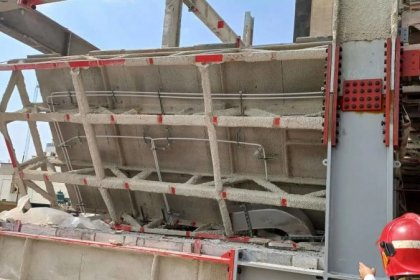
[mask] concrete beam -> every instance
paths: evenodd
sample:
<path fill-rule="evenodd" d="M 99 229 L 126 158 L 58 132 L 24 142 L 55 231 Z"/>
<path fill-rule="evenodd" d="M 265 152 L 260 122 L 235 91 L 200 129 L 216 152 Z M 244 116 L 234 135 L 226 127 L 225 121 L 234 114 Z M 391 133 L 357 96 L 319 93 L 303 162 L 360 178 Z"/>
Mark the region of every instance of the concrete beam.
<path fill-rule="evenodd" d="M 4 122 L 0 122 L 0 131 L 3 135 L 10 158 L 15 173 L 19 173 L 20 169 L 20 165 L 17 159 L 17 158 L 9 132 L 7 126 Z M 25 185 L 21 177 L 17 176 L 16 178 L 15 176 L 15 181 L 18 186 L 19 193 L 22 195 L 26 195 L 27 194 L 27 190 Z"/>
<path fill-rule="evenodd" d="M 27 121 L 32 140 L 36 153 L 37 157 L 41 158 L 45 156 L 41 139 L 37 126 L 36 122 L 29 120 Z M 30 101 L 28 93 L 26 89 L 24 77 L 21 71 L 17 71 L 17 81 L 16 83 L 22 104 L 25 108 L 31 106 L 31 101 Z M 52 207 L 57 207 L 58 205 L 55 198 L 56 197 L 54 187 L 52 183 L 45 179 L 44 181 L 48 194 L 53 198 L 50 202 Z M 41 165 L 41 169 L 44 171 L 48 170 L 45 163 Z"/>
<path fill-rule="evenodd" d="M 183 3 L 182 0 L 166 0 L 165 14 L 163 30 L 162 41 L 162 48 L 179 47 L 180 41 L 181 28 L 182 10 Z"/>
<path fill-rule="evenodd" d="M 127 190 L 128 200 L 129 198 L 132 215 L 133 217 L 137 217 L 139 215 L 137 202 L 136 201 L 135 196 L 133 192 L 129 190 Z M 111 167 L 110 170 L 116 177 L 121 178 L 127 178 L 127 177 L 121 170 L 116 167 Z"/>
<path fill-rule="evenodd" d="M 95 170 L 96 177 L 100 180 L 105 178 L 105 173 L 102 162 L 93 125 L 88 123 L 85 118 L 87 113 L 89 113 L 89 104 L 87 99 L 82 81 L 80 74 L 80 69 L 71 69 L 71 75 L 76 94 L 77 102 L 79 109 L 79 113 L 83 120 L 82 122 L 85 133 L 87 139 L 88 145 L 92 160 L 93 166 Z M 119 217 L 118 217 L 110 194 L 108 190 L 104 188 L 100 187 L 99 190 L 107 208 L 111 218 L 113 221 L 118 222 L 120 221 Z"/>
<path fill-rule="evenodd" d="M 15 88 L 17 80 L 17 72 L 15 71 L 13 71 L 10 78 L 4 93 L 0 104 L 0 113 L 6 112 L 8 104 Z"/>
<path fill-rule="evenodd" d="M 205 116 L 199 115 L 147 115 L 137 114 L 133 115 L 125 114 L 107 114 L 89 113 L 82 118 L 78 113 L 28 113 L 16 112 L 14 113 L 0 113 L 0 121 L 6 122 L 17 121 L 27 121 L 29 117 L 30 121 L 45 122 L 74 123 L 82 124 L 84 121 L 92 125 L 108 124 L 131 125 L 144 125 L 187 126 L 205 126 Z M 217 119 L 217 127 L 224 127 L 262 128 L 308 130 L 322 130 L 323 117 L 289 116 L 261 117 L 234 116 L 215 116 Z"/>
<path fill-rule="evenodd" d="M 148 52 L 148 56 L 120 58 L 122 56 L 102 58 L 104 57 L 86 56 L 74 57 L 70 59 L 64 60 L 60 57 L 37 59 L 28 59 L 23 62 L 19 60 L 15 60 L 5 64 L 0 64 L 0 71 L 27 70 L 44 70 L 80 68 L 119 67 L 176 66 L 184 66 L 195 65 L 204 63 L 209 64 L 218 64 L 238 62 L 261 62 L 284 61 L 294 61 L 326 59 L 326 47 L 318 44 L 306 44 L 308 48 L 280 50 L 266 50 L 252 53 L 241 51 L 228 53 L 214 54 L 203 54 L 176 56 L 172 55 L 160 56 L 154 56 Z"/>
<path fill-rule="evenodd" d="M 211 6 L 206 0 L 183 0 L 184 4 L 189 8 L 189 11 L 193 12 L 222 42 L 227 43 L 238 43 L 238 47 L 244 45 L 240 38 L 227 23 Z"/>
<path fill-rule="evenodd" d="M 112 177 L 107 177 L 100 179 L 96 176 L 41 171 L 37 170 L 24 170 L 21 175 L 24 180 L 32 180 L 36 181 L 43 180 L 45 175 L 52 182 L 88 186 L 97 188 L 116 189 L 122 190 L 128 188 L 133 191 L 139 191 L 151 193 L 158 193 L 210 199 L 216 199 L 214 186 L 204 186 L 180 183 L 165 182 Z M 275 193 L 271 192 L 224 187 L 222 197 L 225 201 L 232 201 L 246 203 L 287 207 L 321 211 L 325 211 L 325 198 L 301 195 Z"/>
<path fill-rule="evenodd" d="M 0 31 L 27 45 L 28 45 L 41 52 L 46 54 L 55 53 L 62 55 L 74 55 L 85 54 L 98 48 L 83 39 L 41 13 L 35 10 L 27 8 L 26 8 L 0 12 Z"/>
<path fill-rule="evenodd" d="M 220 160 L 216 129 L 213 120 L 213 105 L 211 95 L 211 85 L 210 76 L 209 72 L 208 65 L 203 66 L 199 66 L 200 73 L 204 99 L 205 119 L 209 141 L 213 169 L 215 190 L 216 192 L 216 199 L 219 205 L 219 208 L 223 222 L 225 233 L 227 236 L 231 236 L 234 234 L 232 224 L 227 206 L 226 201 L 222 199 L 223 185 L 221 174 Z"/>
<path fill-rule="evenodd" d="M 29 238 L 26 238 L 24 244 L 22 254 L 22 259 L 19 272 L 19 279 L 24 280 L 30 279 L 29 278 L 29 273 L 31 261 L 30 258 L 31 258 L 32 244 L 33 240 Z"/>
<path fill-rule="evenodd" d="M 254 27 L 254 17 L 251 16 L 251 12 L 246 12 L 245 17 L 244 26 L 243 37 L 244 47 L 249 48 L 247 47 L 251 47 L 253 43 Z"/>
<path fill-rule="evenodd" d="M 34 182 L 29 180 L 27 181 L 25 181 L 26 186 L 30 188 L 39 194 L 51 203 L 51 205 L 55 205 L 57 204 L 55 195 L 53 196 L 44 190 Z"/>

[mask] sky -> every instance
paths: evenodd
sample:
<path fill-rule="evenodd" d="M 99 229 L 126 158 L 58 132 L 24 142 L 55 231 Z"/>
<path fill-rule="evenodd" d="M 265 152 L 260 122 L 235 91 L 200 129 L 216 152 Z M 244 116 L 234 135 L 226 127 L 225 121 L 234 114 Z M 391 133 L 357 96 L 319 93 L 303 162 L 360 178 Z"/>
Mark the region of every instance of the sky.
<path fill-rule="evenodd" d="M 38 10 L 93 44 L 102 50 L 159 48 L 161 45 L 165 0 L 68 0 L 60 2 L 38 6 Z M 242 35 L 245 11 L 250 11 L 255 18 L 254 35 L 254 45 L 293 42 L 294 6 L 295 0 L 207 0 L 238 35 Z M 188 46 L 200 44 L 220 43 L 219 39 L 192 13 L 184 6 L 183 11 L 180 46 Z M 29 55 L 40 53 L 0 32 L 0 61 L 5 61 L 16 58 L 23 58 Z M 27 124 L 22 121 L 7 125 L 14 143 L 18 160 L 21 160 L 24 152 L 27 135 Z M 28 93 L 32 100 L 36 94 L 36 80 L 33 72 L 24 72 Z M 38 123 L 44 147 L 47 143 L 52 141 L 48 126 L 44 124 Z M 8 107 L 8 111 L 15 111 L 22 108 L 17 94 L 15 93 Z M 9 157 L 4 142 L 0 140 L 0 162 L 9 162 Z M 10 74 L 3 72 L 0 76 L 0 95 L 2 96 Z M 34 156 L 34 148 L 30 141 L 27 158 Z M 41 102 L 40 93 L 36 102 Z"/>

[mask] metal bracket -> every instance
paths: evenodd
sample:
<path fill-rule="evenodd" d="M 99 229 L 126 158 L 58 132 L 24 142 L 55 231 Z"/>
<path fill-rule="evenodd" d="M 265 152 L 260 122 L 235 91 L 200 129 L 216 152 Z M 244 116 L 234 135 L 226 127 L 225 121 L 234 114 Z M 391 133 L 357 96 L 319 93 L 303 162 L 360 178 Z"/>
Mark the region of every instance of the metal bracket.
<path fill-rule="evenodd" d="M 241 207 L 244 213 L 246 222 L 247 224 L 248 229 L 248 233 L 250 237 L 253 237 L 253 230 L 251 221 L 247 206 L 246 204 L 242 204 Z"/>
<path fill-rule="evenodd" d="M 331 132 L 331 143 L 334 148 L 337 144 L 337 138 L 338 130 L 337 132 L 338 123 L 337 119 L 339 118 L 338 112 L 338 95 L 340 90 L 341 62 L 341 55 L 342 49 L 340 45 L 335 45 L 335 54 L 333 51 L 333 46 L 329 46 L 327 50 L 326 66 L 325 81 L 325 89 L 324 112 L 323 135 L 322 142 L 324 145 L 328 145 L 329 135 Z M 335 59 L 333 60 L 333 53 Z M 333 70 L 334 65 L 334 72 Z"/>
<path fill-rule="evenodd" d="M 344 86 L 343 95 L 341 99 L 341 111 L 357 111 L 362 112 L 377 111 L 381 111 L 383 107 L 382 84 L 382 79 L 367 79 L 365 80 L 350 80 L 344 81 Z"/>
<path fill-rule="evenodd" d="M 402 76 L 405 77 L 419 77 L 420 75 L 420 50 L 405 50 L 402 56 L 402 60 L 404 61 L 402 69 Z"/>
<path fill-rule="evenodd" d="M 384 134 L 384 138 L 383 142 L 387 148 L 390 144 L 390 134 L 391 112 L 391 101 L 392 97 L 391 86 L 392 61 L 392 39 L 388 38 L 386 42 L 384 48 L 385 46 L 385 61 L 384 59 L 385 68 L 384 70 L 385 76 L 384 78 L 385 84 L 384 88 L 386 92 L 385 97 L 385 111 L 384 115 L 385 119 L 383 123 L 384 125 L 383 136 Z"/>
<path fill-rule="evenodd" d="M 402 59 L 404 52 L 402 48 L 403 43 L 401 41 L 398 37 L 395 44 L 395 74 L 394 81 L 395 89 L 393 101 L 394 114 L 393 125 L 394 123 L 393 140 L 393 144 L 396 149 L 400 146 L 400 135 L 402 138 L 402 128 L 403 126 L 401 122 L 401 111 L 402 111 L 401 107 L 402 105 L 401 101 L 402 95 L 401 78 L 402 66 L 403 62 Z"/>
<path fill-rule="evenodd" d="M 409 43 L 409 27 L 407 26 L 405 27 L 401 27 L 400 30 L 401 41 L 405 43 Z"/>

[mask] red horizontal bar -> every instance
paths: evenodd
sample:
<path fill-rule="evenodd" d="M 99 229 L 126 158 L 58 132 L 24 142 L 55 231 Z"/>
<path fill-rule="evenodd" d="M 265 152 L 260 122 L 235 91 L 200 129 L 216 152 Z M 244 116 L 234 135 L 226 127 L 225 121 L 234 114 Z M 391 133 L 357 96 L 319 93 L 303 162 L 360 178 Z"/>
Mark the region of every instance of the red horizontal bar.
<path fill-rule="evenodd" d="M 79 60 L 67 62 L 71 68 L 80 68 L 93 67 L 112 66 L 124 65 L 125 61 L 125 59 L 108 59 L 104 60 Z"/>
<path fill-rule="evenodd" d="M 124 246 L 116 245 L 109 243 L 98 242 L 83 240 L 78 240 L 66 238 L 58 237 L 37 235 L 22 233 L 2 231 L 0 229 L 0 236 L 6 236 L 18 238 L 26 238 L 36 240 L 46 241 L 64 244 L 73 245 L 85 246 L 90 247 L 108 249 L 114 249 L 122 251 L 163 256 L 166 257 L 176 257 L 186 259 L 210 262 L 230 265 L 232 260 L 229 258 L 223 256 L 219 257 L 206 255 L 201 255 L 190 253 L 179 252 L 159 249 L 141 247 L 133 246 Z"/>
<path fill-rule="evenodd" d="M 208 63 L 212 63 L 223 62 L 223 55 L 219 54 L 213 54 L 211 55 L 197 55 L 195 58 L 196 63 L 201 63 L 205 64 Z"/>

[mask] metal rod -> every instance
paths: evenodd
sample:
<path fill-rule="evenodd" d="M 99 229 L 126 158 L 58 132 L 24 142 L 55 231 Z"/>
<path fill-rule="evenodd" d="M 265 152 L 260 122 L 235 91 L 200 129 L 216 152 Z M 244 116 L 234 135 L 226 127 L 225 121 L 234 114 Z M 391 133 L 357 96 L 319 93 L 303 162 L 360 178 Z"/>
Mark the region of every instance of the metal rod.
<path fill-rule="evenodd" d="M 155 166 L 159 181 L 161 182 L 163 181 L 161 173 L 158 159 L 156 149 L 155 143 L 153 139 L 151 139 L 151 148 L 153 155 Z M 170 214 L 171 212 L 168 200 L 165 194 L 163 194 L 163 198 L 165 206 L 165 209 L 167 214 Z"/>
<path fill-rule="evenodd" d="M 151 142 L 152 146 L 152 152 L 153 150 L 153 145 L 156 150 L 155 142 L 162 141 L 190 141 L 209 142 L 209 139 L 199 138 L 186 138 L 176 137 L 160 138 L 156 138 L 141 136 L 126 136 L 118 135 L 120 136 L 112 135 L 96 135 L 95 138 L 105 138 L 114 139 L 112 138 L 128 139 L 139 140 L 137 139 L 147 140 Z M 223 140 L 217 140 L 218 143 L 222 143 L 239 145 L 243 145 L 247 146 L 256 147 L 262 151 L 264 163 L 264 171 L 266 180 L 268 180 L 268 170 L 266 154 L 265 148 L 261 145 L 256 143 L 243 142 L 239 141 Z M 65 146 L 69 145 L 72 141 L 79 140 L 82 138 L 86 140 L 86 136 L 76 136 L 66 140 L 58 145 L 58 147 Z M 156 168 L 159 180 L 161 181 L 161 174 L 159 166 L 157 162 L 157 154 L 155 158 L 155 152 L 153 155 L 155 159 L 155 166 Z"/>

